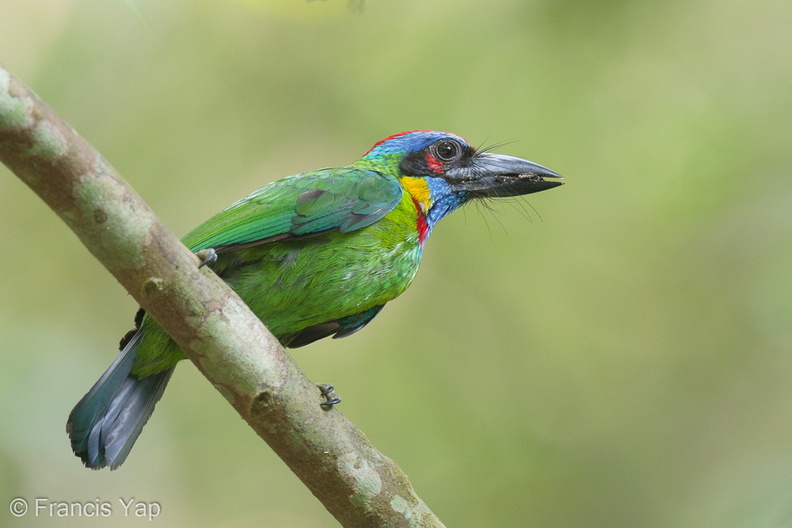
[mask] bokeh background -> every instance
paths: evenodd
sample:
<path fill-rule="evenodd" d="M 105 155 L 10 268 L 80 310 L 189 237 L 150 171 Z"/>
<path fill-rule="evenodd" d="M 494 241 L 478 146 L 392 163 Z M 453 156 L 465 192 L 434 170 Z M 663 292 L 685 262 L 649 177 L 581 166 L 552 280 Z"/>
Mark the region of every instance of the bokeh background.
<path fill-rule="evenodd" d="M 320 342 L 292 353 L 312 380 L 333 382 L 344 399 L 341 410 L 408 473 L 417 492 L 449 526 L 666 527 L 792 527 L 792 12 L 787 1 L 690 0 L 680 1 L 364 1 L 301 1 L 10 0 L 0 3 L 0 61 L 35 90 L 107 157 L 178 235 L 268 181 L 305 170 L 348 164 L 384 136 L 410 129 L 448 129 L 478 144 L 509 143 L 498 151 L 529 158 L 565 174 L 567 186 L 523 199 L 468 208 L 443 221 L 428 243 L 423 266 L 412 288 L 351 339 Z M 118 498 L 159 502 L 161 527 L 324 527 L 338 524 L 188 362 L 182 365 L 127 463 L 118 471 L 89 472 L 72 456 L 64 430 L 67 413 L 115 357 L 118 338 L 130 327 L 136 304 L 44 204 L 4 167 L 0 171 L 0 526 L 140 526 L 147 521 L 124 517 Z M 103 519 L 12 518 L 7 508 L 12 498 L 113 502 L 113 517 Z"/>

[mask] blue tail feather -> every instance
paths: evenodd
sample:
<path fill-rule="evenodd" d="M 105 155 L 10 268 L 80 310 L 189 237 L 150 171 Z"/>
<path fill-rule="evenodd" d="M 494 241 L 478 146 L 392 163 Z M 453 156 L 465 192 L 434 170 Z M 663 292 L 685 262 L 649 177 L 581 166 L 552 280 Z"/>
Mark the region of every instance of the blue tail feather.
<path fill-rule="evenodd" d="M 77 404 L 69 415 L 67 429 L 74 452 L 88 468 L 99 469 L 109 465 L 114 470 L 123 463 L 162 394 L 175 367 L 142 379 L 130 374 L 134 359 L 142 335 L 139 330 L 125 345 L 120 354 L 91 389 Z"/>

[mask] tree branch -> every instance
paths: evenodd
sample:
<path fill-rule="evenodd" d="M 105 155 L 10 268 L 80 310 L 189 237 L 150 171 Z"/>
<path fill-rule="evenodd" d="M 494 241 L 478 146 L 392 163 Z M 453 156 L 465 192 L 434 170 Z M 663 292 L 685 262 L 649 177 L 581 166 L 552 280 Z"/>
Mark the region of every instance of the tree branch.
<path fill-rule="evenodd" d="M 76 234 L 92 254 L 106 267 L 149 314 L 169 333 L 201 371 L 260 436 L 278 454 L 343 526 L 443 526 L 414 492 L 405 474 L 395 463 L 375 449 L 360 431 L 336 410 L 322 411 L 319 392 L 262 324 L 228 286 L 207 268 L 198 269 L 198 260 L 159 220 L 153 212 L 114 170 L 106 160 L 27 87 L 0 65 L 0 160 L 46 202 Z"/>

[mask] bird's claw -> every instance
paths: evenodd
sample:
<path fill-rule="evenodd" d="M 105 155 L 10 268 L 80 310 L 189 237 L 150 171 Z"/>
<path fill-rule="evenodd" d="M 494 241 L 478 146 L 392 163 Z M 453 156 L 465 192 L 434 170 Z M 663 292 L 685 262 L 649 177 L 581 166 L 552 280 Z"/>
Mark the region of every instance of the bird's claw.
<path fill-rule="evenodd" d="M 327 400 L 319 404 L 323 409 L 328 410 L 337 404 L 341 402 L 341 398 L 334 392 L 334 388 L 332 384 L 327 384 L 317 383 L 316 386 L 320 389 L 321 393 L 320 394 Z"/>
<path fill-rule="evenodd" d="M 207 249 L 200 250 L 195 253 L 196 255 L 201 261 L 198 267 L 199 269 L 205 266 L 209 266 L 209 267 L 217 261 L 218 256 L 216 251 L 212 248 L 205 248 Z"/>

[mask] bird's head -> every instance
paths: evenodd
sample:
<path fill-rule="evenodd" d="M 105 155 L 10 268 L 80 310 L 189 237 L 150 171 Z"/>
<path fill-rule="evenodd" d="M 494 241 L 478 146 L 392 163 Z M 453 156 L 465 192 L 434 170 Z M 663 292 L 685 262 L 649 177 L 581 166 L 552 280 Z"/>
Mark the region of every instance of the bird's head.
<path fill-rule="evenodd" d="M 412 131 L 393 135 L 375 144 L 359 162 L 371 165 L 389 166 L 396 169 L 394 174 L 425 213 L 430 228 L 441 218 L 473 198 L 497 198 L 524 195 L 545 190 L 562 185 L 561 176 L 553 171 L 530 161 L 516 157 L 477 150 L 460 137 L 449 133 L 433 131 Z"/>

